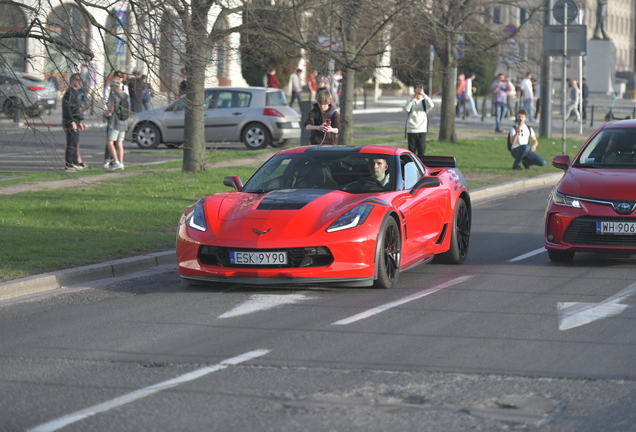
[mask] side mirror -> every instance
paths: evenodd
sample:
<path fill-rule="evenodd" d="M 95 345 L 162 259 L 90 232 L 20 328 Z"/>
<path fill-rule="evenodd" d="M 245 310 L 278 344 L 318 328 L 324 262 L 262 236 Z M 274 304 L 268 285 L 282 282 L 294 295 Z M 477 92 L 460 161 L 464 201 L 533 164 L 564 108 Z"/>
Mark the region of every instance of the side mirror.
<path fill-rule="evenodd" d="M 235 190 L 240 191 L 242 190 L 244 185 L 238 176 L 226 176 L 223 180 L 223 184 L 228 187 L 234 188 Z"/>
<path fill-rule="evenodd" d="M 569 155 L 556 155 L 552 160 L 552 165 L 557 168 L 565 170 L 569 167 L 570 163 L 570 159 Z"/>
<path fill-rule="evenodd" d="M 412 195 L 418 190 L 422 188 L 437 187 L 439 187 L 441 183 L 439 177 L 422 177 L 412 188 L 410 191 L 411 195 Z"/>

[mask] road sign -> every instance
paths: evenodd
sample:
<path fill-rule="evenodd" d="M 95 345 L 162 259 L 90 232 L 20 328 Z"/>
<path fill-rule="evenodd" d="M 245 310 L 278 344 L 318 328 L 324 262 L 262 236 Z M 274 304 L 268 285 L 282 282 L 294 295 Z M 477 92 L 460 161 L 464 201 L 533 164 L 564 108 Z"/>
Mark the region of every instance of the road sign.
<path fill-rule="evenodd" d="M 560 23 L 565 25 L 565 7 L 567 4 L 567 21 L 568 25 L 574 22 L 578 15 L 578 5 L 572 0 L 560 0 L 553 6 L 553 15 L 556 21 Z"/>
<path fill-rule="evenodd" d="M 504 27 L 503 32 L 505 35 L 510 36 L 514 35 L 516 33 L 517 29 L 516 25 L 512 24 L 509 24 Z"/>
<path fill-rule="evenodd" d="M 553 25 L 551 26 L 544 26 L 543 39 L 543 45 L 544 53 L 551 56 L 564 56 L 564 47 L 563 34 L 565 26 L 559 25 Z M 586 56 L 587 46 L 587 26 L 583 25 L 567 25 L 567 55 L 576 56 Z"/>

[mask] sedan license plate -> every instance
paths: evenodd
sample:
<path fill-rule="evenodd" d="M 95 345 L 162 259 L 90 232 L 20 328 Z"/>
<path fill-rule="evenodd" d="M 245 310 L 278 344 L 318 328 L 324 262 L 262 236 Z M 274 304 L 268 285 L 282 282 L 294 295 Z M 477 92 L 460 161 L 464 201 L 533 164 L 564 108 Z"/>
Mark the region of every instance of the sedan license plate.
<path fill-rule="evenodd" d="M 636 235 L 636 222 L 607 222 L 597 221 L 596 226 L 596 234 L 625 235 Z"/>
<path fill-rule="evenodd" d="M 298 122 L 291 122 L 292 129 L 293 128 L 300 128 L 300 123 Z"/>
<path fill-rule="evenodd" d="M 272 265 L 287 264 L 287 256 L 286 252 L 248 252 L 230 251 L 230 260 L 231 264 L 258 265 Z"/>
<path fill-rule="evenodd" d="M 47 103 L 53 105 L 51 104 L 55 104 L 55 100 L 53 99 L 49 99 L 47 102 Z"/>

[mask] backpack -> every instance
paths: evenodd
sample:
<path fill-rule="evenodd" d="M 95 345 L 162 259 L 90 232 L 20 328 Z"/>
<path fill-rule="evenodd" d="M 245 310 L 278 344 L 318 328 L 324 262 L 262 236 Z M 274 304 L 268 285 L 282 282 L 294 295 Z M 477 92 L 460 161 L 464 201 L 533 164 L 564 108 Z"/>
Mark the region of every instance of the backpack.
<path fill-rule="evenodd" d="M 129 104 L 128 99 L 125 94 L 121 95 L 115 97 L 118 99 L 116 103 L 114 112 L 118 119 L 122 121 L 128 120 L 130 113 L 130 108 Z"/>
<path fill-rule="evenodd" d="M 315 114 L 314 119 L 314 125 L 317 126 L 323 124 L 320 122 L 321 118 L 321 111 L 319 110 L 314 109 Z M 330 113 L 329 112 L 328 118 L 333 122 L 334 115 L 336 111 L 334 108 Z"/>
<path fill-rule="evenodd" d="M 509 152 L 510 151 L 512 146 L 511 139 L 512 137 L 510 131 L 508 134 L 507 144 L 507 148 Z M 526 125 L 528 128 L 530 136 L 532 136 L 534 132 L 531 126 L 528 126 Z"/>

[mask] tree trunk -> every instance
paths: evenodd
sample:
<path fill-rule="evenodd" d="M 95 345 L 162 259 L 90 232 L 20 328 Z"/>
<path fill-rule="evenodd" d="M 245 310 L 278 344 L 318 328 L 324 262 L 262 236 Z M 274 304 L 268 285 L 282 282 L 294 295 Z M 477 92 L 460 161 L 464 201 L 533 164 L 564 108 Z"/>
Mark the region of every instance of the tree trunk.
<path fill-rule="evenodd" d="M 205 128 L 204 122 L 205 74 L 208 44 L 201 41 L 207 41 L 207 19 L 209 7 L 199 6 L 199 0 L 192 0 L 191 27 L 187 33 L 186 50 L 186 69 L 187 73 L 186 104 L 184 128 L 183 159 L 182 172 L 197 172 L 205 170 Z"/>
<path fill-rule="evenodd" d="M 440 54 L 440 58 L 442 65 L 442 104 L 441 111 L 440 128 L 438 140 L 441 141 L 457 142 L 457 137 L 455 127 L 455 98 L 456 84 L 454 74 L 454 69 L 456 66 L 454 55 L 455 46 L 447 43 L 445 48 Z"/>
<path fill-rule="evenodd" d="M 352 113 L 355 88 L 355 70 L 351 69 L 343 69 L 342 90 L 342 96 L 340 100 L 340 119 L 339 144 L 350 146 L 354 145 L 354 140 L 353 117 Z"/>

